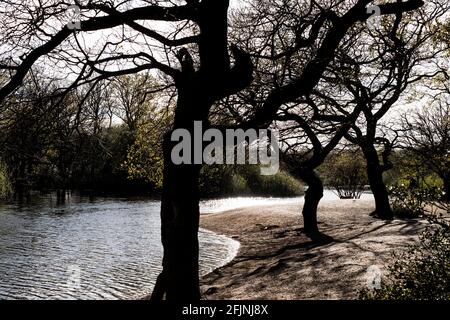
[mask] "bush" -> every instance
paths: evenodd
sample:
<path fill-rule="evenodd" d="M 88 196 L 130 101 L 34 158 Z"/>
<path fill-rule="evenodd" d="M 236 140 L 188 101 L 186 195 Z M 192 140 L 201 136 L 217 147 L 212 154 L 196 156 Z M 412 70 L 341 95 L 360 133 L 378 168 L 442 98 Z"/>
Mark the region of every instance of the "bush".
<path fill-rule="evenodd" d="M 434 173 L 426 167 L 422 165 L 415 154 L 401 150 L 397 150 L 392 152 L 390 159 L 393 165 L 393 168 L 384 173 L 384 180 L 387 185 L 392 185 L 409 184 L 412 179 L 416 180 L 418 185 L 441 187 L 443 187 L 443 181 Z"/>
<path fill-rule="evenodd" d="M 366 161 L 358 149 L 353 151 L 343 151 L 339 153 L 332 153 L 323 165 L 321 166 L 320 171 L 324 177 L 324 181 L 326 185 L 334 189 L 337 194 L 341 199 L 346 198 L 359 199 L 364 189 L 364 187 L 368 182 L 366 171 Z"/>
<path fill-rule="evenodd" d="M 303 185 L 286 171 L 279 171 L 276 175 L 270 176 L 264 176 L 260 174 L 260 167 L 256 165 L 228 166 L 226 165 L 211 165 L 209 166 L 203 166 L 200 179 L 200 189 L 202 197 L 211 197 L 244 195 L 251 196 L 275 196 L 282 197 L 297 196 L 303 194 Z"/>
<path fill-rule="evenodd" d="M 408 217 L 415 218 L 423 215 L 428 201 L 438 200 L 442 197 L 443 193 L 442 189 L 437 187 L 417 186 L 411 182 L 407 187 L 404 183 L 392 186 L 389 189 L 391 205 L 395 215 L 402 217 Z"/>
<path fill-rule="evenodd" d="M 233 195 L 242 195 L 251 194 L 251 190 L 249 189 L 247 181 L 242 175 L 235 173 L 233 173 L 229 182 L 229 185 L 225 186 L 225 193 Z"/>
<path fill-rule="evenodd" d="M 303 194 L 303 187 L 301 183 L 293 177 L 286 171 L 279 171 L 276 175 L 264 176 L 260 175 L 258 167 L 258 172 L 250 177 L 252 178 L 249 182 L 250 188 L 254 194 L 259 195 L 267 195 L 280 197 L 293 196 L 298 196 Z"/>
<path fill-rule="evenodd" d="M 419 244 L 410 247 L 406 253 L 395 256 L 396 260 L 393 265 L 389 267 L 389 273 L 380 289 L 376 290 L 364 290 L 360 292 L 360 298 L 364 299 L 381 300 L 450 300 L 450 225 L 448 220 L 433 218 L 432 223 L 421 236 Z"/>
<path fill-rule="evenodd" d="M 246 194 L 250 193 L 248 188 L 246 179 L 237 173 L 233 171 L 233 167 L 222 165 L 212 165 L 208 166 L 204 165 L 202 169 L 200 177 L 200 184 L 199 184 L 201 196 L 204 198 L 208 198 L 240 194 Z"/>

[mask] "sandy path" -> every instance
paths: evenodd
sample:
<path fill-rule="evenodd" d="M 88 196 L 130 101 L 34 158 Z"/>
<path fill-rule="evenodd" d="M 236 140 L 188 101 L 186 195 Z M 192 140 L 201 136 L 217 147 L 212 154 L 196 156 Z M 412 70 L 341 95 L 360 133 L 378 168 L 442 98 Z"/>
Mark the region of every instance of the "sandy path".
<path fill-rule="evenodd" d="M 390 222 L 380 221 L 372 218 L 368 215 L 374 208 L 372 200 L 336 200 L 321 203 L 319 210 L 319 228 L 333 240 L 314 242 L 303 234 L 300 216 L 301 204 L 255 207 L 202 216 L 201 223 L 202 227 L 237 239 L 241 244 L 238 256 L 229 264 L 206 276 L 202 281 L 203 297 L 207 299 L 357 299 L 357 291 L 366 286 L 368 266 L 376 265 L 385 273 L 385 265 L 392 259 L 392 252 L 403 250 L 407 245 L 415 241 L 427 222 L 415 220 L 395 220 Z"/>

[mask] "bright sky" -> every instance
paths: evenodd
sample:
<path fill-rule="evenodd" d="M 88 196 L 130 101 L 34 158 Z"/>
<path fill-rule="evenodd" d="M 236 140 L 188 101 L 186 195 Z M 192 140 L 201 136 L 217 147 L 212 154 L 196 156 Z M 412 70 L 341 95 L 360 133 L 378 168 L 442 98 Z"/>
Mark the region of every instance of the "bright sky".
<path fill-rule="evenodd" d="M 120 35 L 121 28 L 115 28 L 112 30 L 107 30 L 89 33 L 84 33 L 78 37 L 79 40 L 83 47 L 88 51 L 102 45 L 107 39 L 112 40 Z M 118 47 L 116 51 L 131 53 L 141 51 L 142 45 L 146 44 L 144 37 L 138 35 L 129 42 Z M 422 105 L 427 102 L 416 101 L 418 102 L 406 102 L 405 101 L 398 103 L 397 107 L 393 108 L 386 117 L 386 119 L 396 118 L 399 112 Z M 152 28 L 162 33 L 166 33 L 170 28 L 170 24 L 162 22 L 151 22 Z M 46 65 L 46 70 L 49 74 L 58 66 L 55 61 L 51 61 Z M 240 0 L 230 0 L 230 8 L 236 8 L 242 6 L 244 1 Z M 66 65 L 59 65 L 60 69 L 56 72 L 61 75 L 67 70 Z M 69 79 L 74 77 L 73 75 Z M 147 46 L 146 50 L 148 50 Z"/>

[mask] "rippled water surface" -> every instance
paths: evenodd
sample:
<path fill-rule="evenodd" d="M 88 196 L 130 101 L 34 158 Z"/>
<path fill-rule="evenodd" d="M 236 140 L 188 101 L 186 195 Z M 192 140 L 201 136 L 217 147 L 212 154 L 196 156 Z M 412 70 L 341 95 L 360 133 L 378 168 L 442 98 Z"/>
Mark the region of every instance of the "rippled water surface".
<path fill-rule="evenodd" d="M 160 242 L 160 202 L 147 199 L 95 198 L 75 196 L 69 197 L 65 204 L 57 204 L 56 197 L 52 195 L 34 197 L 24 204 L 16 203 L 0 206 L 0 299 L 129 299 L 138 298 L 150 293 L 161 267 L 162 249 Z M 199 234 L 200 244 L 200 267 L 203 274 L 227 263 L 236 255 L 239 245 L 236 241 L 202 229 Z M 240 197 L 224 199 L 202 201 L 200 205 L 202 213 L 213 213 L 245 207 L 264 205 L 301 203 L 304 198 L 261 198 Z M 339 199 L 333 192 L 326 190 L 322 201 Z M 371 198 L 371 194 L 363 194 L 362 199 Z"/>
<path fill-rule="evenodd" d="M 162 250 L 160 239 L 159 201 L 143 200 L 88 198 L 73 196 L 63 205 L 57 205 L 55 197 L 49 195 L 36 197 L 25 205 L 18 204 L 0 205 L 0 299 L 133 299 L 150 293 L 161 265 Z M 228 262 L 237 252 L 238 243 L 228 238 L 201 229 L 200 236 L 200 257 L 202 274 Z"/>

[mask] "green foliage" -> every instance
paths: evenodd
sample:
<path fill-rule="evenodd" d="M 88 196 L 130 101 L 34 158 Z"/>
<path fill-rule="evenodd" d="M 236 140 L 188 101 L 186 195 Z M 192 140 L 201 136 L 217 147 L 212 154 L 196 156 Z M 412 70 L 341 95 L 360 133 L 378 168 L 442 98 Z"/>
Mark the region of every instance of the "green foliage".
<path fill-rule="evenodd" d="M 303 188 L 300 182 L 284 171 L 279 171 L 276 175 L 270 176 L 261 176 L 259 165 L 240 165 L 236 166 L 224 165 L 204 165 L 201 171 L 199 187 L 201 196 L 205 198 L 210 198 L 222 196 L 250 195 L 269 196 L 277 196 L 281 197 L 302 195 Z M 139 126 L 136 135 L 136 139 L 129 149 L 126 161 L 124 161 L 123 166 L 128 172 L 128 178 L 132 180 L 144 180 L 153 184 L 158 188 L 162 187 L 163 166 L 162 149 L 162 143 L 164 134 L 170 126 L 170 118 L 161 115 L 153 120 L 149 120 Z"/>
<path fill-rule="evenodd" d="M 411 246 L 406 252 L 395 256 L 396 260 L 389 268 L 389 273 L 382 285 L 381 289 L 375 290 L 364 290 L 360 292 L 360 297 L 364 299 L 387 300 L 450 300 L 450 225 L 448 220 L 432 218 L 432 223 L 420 237 L 420 242 L 416 245 Z"/>
<path fill-rule="evenodd" d="M 324 178 L 325 185 L 334 188 L 341 198 L 347 197 L 354 198 L 359 198 L 362 192 L 364 187 L 368 182 L 366 171 L 366 162 L 359 150 L 350 150 L 331 154 L 324 164 L 320 168 L 319 170 Z"/>
<path fill-rule="evenodd" d="M 4 162 L 0 160 L 0 200 L 8 198 L 10 196 L 12 192 L 12 188 L 9 176 L 8 168 Z"/>
<path fill-rule="evenodd" d="M 430 199 L 435 200 L 439 200 L 443 194 L 443 189 L 436 187 L 430 187 L 422 185 L 417 185 L 416 180 L 411 180 L 408 185 L 403 183 L 389 187 L 390 199 L 391 205 L 395 215 L 402 217 L 409 217 L 413 218 L 418 217 L 424 214 L 427 203 Z"/>
<path fill-rule="evenodd" d="M 144 180 L 151 183 L 158 188 L 162 187 L 163 167 L 163 162 L 162 153 L 163 155 L 162 145 L 164 129 L 157 126 L 152 122 L 140 124 L 137 130 L 136 137 L 134 142 L 129 149 L 126 160 L 123 162 L 122 167 L 127 170 L 129 179 L 134 180 Z"/>
<path fill-rule="evenodd" d="M 241 195 L 274 196 L 282 197 L 291 196 L 297 196 L 303 194 L 303 187 L 301 183 L 285 171 L 279 171 L 276 175 L 270 176 L 265 176 L 261 175 L 259 166 L 255 165 L 229 166 L 225 165 L 213 165 L 209 166 L 203 166 L 200 179 L 200 189 L 202 197 L 211 197 Z"/>
<path fill-rule="evenodd" d="M 257 166 L 248 166 L 252 168 L 245 171 L 244 176 L 246 176 L 248 185 L 253 194 L 260 195 L 268 195 L 280 197 L 289 196 L 297 196 L 303 194 L 303 187 L 301 183 L 293 177 L 286 171 L 280 170 L 277 174 L 265 176 L 260 174 L 260 168 Z"/>
<path fill-rule="evenodd" d="M 237 173 L 233 173 L 231 176 L 229 183 L 226 187 L 226 192 L 230 194 L 231 195 L 240 195 L 251 194 L 252 192 L 248 185 L 248 182 L 246 178 L 241 175 Z"/>
<path fill-rule="evenodd" d="M 159 124 L 158 104 L 150 89 L 154 87 L 153 78 L 149 75 L 120 77 L 113 81 L 101 81 L 94 87 L 88 85 L 77 88 L 67 94 L 61 102 L 58 96 L 53 95 L 54 86 L 39 77 L 35 79 L 28 77 L 23 87 L 4 101 L 5 107 L 0 120 L 0 151 L 3 159 L 8 166 L 12 183 L 21 192 L 26 193 L 32 190 L 71 189 L 90 190 L 98 192 L 141 193 L 151 191 L 153 186 L 145 179 L 128 179 L 130 170 L 123 164 L 128 160 L 129 152 L 133 145 L 145 143 L 143 136 L 148 130 L 138 132 L 138 126 L 149 125 L 153 122 Z"/>
<path fill-rule="evenodd" d="M 228 196 L 241 194 L 249 194 L 250 192 L 247 184 L 247 180 L 237 172 L 235 171 L 233 166 L 219 165 L 211 165 L 209 166 L 203 166 L 200 177 L 200 192 L 202 196 L 208 198 L 222 196 Z"/>
<path fill-rule="evenodd" d="M 405 151 L 394 151 L 390 158 L 394 168 L 385 173 L 384 178 L 386 185 L 399 185 L 403 184 L 408 185 L 411 180 L 415 180 L 420 187 L 443 187 L 443 180 L 428 168 L 422 164 L 415 154 Z"/>

